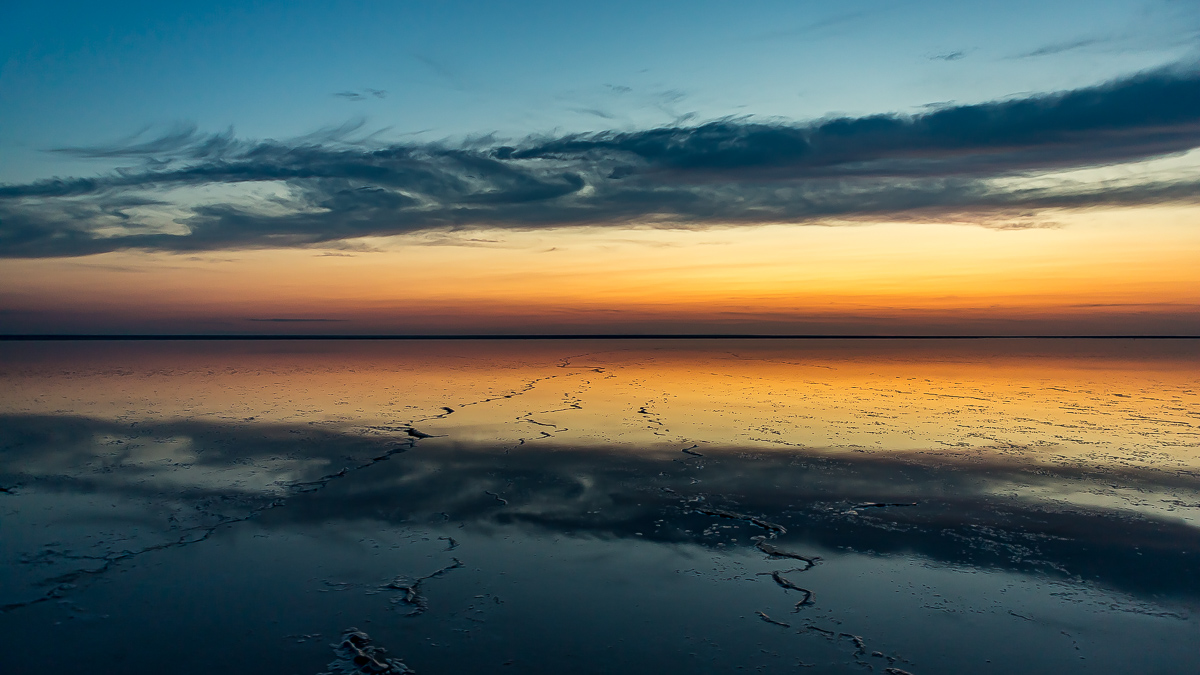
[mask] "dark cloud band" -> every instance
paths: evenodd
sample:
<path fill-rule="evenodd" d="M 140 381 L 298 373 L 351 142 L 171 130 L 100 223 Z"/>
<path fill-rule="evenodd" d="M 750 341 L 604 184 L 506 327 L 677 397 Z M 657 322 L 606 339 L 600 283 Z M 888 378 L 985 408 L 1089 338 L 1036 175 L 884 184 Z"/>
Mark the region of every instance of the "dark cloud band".
<path fill-rule="evenodd" d="M 524 228 L 651 223 L 687 226 L 966 213 L 972 211 L 1197 201 L 1195 182 L 1125 184 L 1117 190 L 1002 189 L 993 179 L 1027 173 L 1128 162 L 1186 151 L 1200 146 L 1200 72 L 1176 70 L 1149 73 L 1091 88 L 976 105 L 947 107 L 916 116 L 885 115 L 828 119 L 806 124 L 763 123 L 733 119 L 694 126 L 536 138 L 510 145 L 479 141 L 455 146 L 432 143 L 383 145 L 351 140 L 357 124 L 286 142 L 239 140 L 230 132 L 207 134 L 181 127 L 157 138 L 97 147 L 60 150 L 81 157 L 136 160 L 140 166 L 96 177 L 57 179 L 0 187 L 0 257 L 74 256 L 128 248 L 180 251 L 311 245 L 370 235 L 387 235 L 439 228 L 494 227 Z M 170 188 L 268 183 L 284 183 L 292 196 L 264 210 L 238 205 L 231 199 L 203 204 L 173 202 L 164 194 Z M 156 209 L 176 211 L 172 232 L 145 220 L 145 211 Z"/>

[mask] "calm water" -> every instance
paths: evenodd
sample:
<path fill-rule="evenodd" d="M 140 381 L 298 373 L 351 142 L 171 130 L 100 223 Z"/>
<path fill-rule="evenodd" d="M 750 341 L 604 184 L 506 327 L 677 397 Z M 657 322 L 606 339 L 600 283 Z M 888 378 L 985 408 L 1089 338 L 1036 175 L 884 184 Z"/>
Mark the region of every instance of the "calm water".
<path fill-rule="evenodd" d="M 449 343 L 340 342 L 0 344 L 0 651 L 4 673 L 317 673 L 323 672 L 642 673 L 1194 673 L 1200 671 L 1200 341 L 1061 341 L 895 342 L 800 341 Z"/>

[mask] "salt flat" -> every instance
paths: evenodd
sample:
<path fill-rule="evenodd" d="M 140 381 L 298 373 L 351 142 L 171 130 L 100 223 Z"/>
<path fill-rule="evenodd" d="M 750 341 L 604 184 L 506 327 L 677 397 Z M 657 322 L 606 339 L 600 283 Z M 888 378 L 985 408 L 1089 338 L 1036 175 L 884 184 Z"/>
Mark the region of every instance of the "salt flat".
<path fill-rule="evenodd" d="M 390 652 L 369 667 L 422 672 L 777 672 L 904 671 L 915 673 L 1091 671 L 1195 672 L 1200 587 L 1200 355 L 1196 341 L 731 341 L 492 343 L 129 343 L 0 345 L 0 631 L 16 671 L 70 669 L 83 655 L 102 672 L 322 672 L 336 659 L 343 632 L 354 626 Z"/>

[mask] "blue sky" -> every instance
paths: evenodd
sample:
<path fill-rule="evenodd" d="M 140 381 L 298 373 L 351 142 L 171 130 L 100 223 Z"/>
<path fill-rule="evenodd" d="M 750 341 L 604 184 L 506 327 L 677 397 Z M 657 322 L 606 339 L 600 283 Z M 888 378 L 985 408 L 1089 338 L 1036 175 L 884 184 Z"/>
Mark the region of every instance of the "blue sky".
<path fill-rule="evenodd" d="M 1191 334 L 1200 326 L 1200 229 L 1200 4 L 1193 0 L 710 2 L 647 3 L 285 2 L 0 3 L 0 331 L 239 331 L 319 325 L 349 331 L 596 330 L 620 319 L 629 330 L 980 331 Z"/>
<path fill-rule="evenodd" d="M 833 114 L 913 113 L 929 104 L 972 103 L 1087 86 L 1166 64 L 1195 61 L 1200 30 L 1200 6 L 1190 2 L 898 2 L 474 3 L 452 2 L 340 3 L 220 2 L 5 3 L 0 21 L 0 182 L 21 183 L 51 176 L 92 175 L 123 162 L 50 153 L 54 148 L 113 143 L 142 132 L 146 138 L 187 123 L 212 133 L 232 127 L 239 138 L 290 138 L 349 123 L 362 125 L 354 134 L 392 141 L 524 136 L 699 123 L 729 116 L 805 121 Z"/>

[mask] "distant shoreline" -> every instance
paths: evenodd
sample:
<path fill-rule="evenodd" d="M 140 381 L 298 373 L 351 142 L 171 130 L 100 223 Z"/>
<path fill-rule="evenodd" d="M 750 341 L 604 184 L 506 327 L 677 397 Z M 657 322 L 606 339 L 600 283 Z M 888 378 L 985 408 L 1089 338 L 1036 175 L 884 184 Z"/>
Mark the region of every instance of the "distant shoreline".
<path fill-rule="evenodd" d="M 138 334 L 128 335 L 106 334 L 13 334 L 0 336 L 0 341 L 251 341 L 278 340 L 332 340 L 453 341 L 476 340 L 482 341 L 555 340 L 1193 340 L 1200 339 L 1199 335 L 900 335 L 814 334 L 785 335 L 765 334 L 471 334 L 429 335 L 283 335 L 249 334 L 212 335 L 200 334 Z"/>

